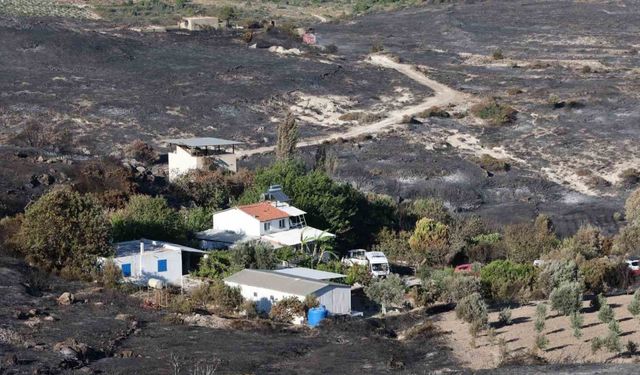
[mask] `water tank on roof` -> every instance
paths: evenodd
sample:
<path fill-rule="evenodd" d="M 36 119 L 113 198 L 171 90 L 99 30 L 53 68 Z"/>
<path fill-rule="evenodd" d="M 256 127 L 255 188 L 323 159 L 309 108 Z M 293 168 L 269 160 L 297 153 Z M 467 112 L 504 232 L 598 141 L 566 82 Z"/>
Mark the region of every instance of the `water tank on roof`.
<path fill-rule="evenodd" d="M 308 323 L 310 327 L 315 327 L 319 325 L 321 321 L 327 317 L 328 312 L 325 306 L 321 305 L 322 306 L 311 308 L 309 309 L 308 314 Z"/>
<path fill-rule="evenodd" d="M 274 201 L 279 202 L 286 202 L 290 201 L 290 199 L 282 190 L 282 189 L 281 185 L 271 185 L 268 189 L 263 195 L 263 199 L 266 200 Z"/>

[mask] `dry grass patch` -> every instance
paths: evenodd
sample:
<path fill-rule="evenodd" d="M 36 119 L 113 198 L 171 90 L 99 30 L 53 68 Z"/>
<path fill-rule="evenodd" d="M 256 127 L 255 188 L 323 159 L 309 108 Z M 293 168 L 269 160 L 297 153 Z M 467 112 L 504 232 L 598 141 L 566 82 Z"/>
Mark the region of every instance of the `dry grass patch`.
<path fill-rule="evenodd" d="M 487 122 L 490 126 L 503 126 L 512 123 L 516 118 L 517 110 L 509 106 L 499 103 L 494 99 L 488 99 L 471 107 L 471 113 Z"/>

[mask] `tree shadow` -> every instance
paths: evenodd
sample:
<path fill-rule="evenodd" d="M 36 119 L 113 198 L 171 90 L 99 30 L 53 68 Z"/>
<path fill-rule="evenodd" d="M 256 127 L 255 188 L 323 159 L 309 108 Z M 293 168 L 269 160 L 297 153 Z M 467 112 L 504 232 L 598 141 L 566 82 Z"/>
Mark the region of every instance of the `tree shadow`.
<path fill-rule="evenodd" d="M 618 322 L 622 322 L 634 319 L 631 317 L 625 317 L 627 318 L 618 319 Z"/>
<path fill-rule="evenodd" d="M 565 329 L 563 328 L 558 328 L 560 329 L 556 329 L 552 331 L 547 332 L 547 334 L 550 334 L 557 333 L 565 331 Z"/>
<path fill-rule="evenodd" d="M 519 338 L 511 338 L 513 339 L 506 340 L 505 343 L 508 343 L 506 344 L 511 343 L 517 341 L 519 341 Z"/>
<path fill-rule="evenodd" d="M 563 345 L 562 345 L 547 349 L 547 350 L 544 351 L 546 352 L 550 352 L 559 350 L 567 347 L 569 345 L 567 344 Z"/>
<path fill-rule="evenodd" d="M 634 331 L 630 331 L 626 332 L 620 334 L 620 337 L 622 337 L 630 335 L 636 332 L 635 329 Z"/>
<path fill-rule="evenodd" d="M 602 324 L 602 323 L 598 321 L 599 322 L 596 322 L 588 324 L 582 326 L 583 330 L 585 328 L 587 328 L 595 326 Z"/>
<path fill-rule="evenodd" d="M 511 325 L 514 325 L 531 321 L 531 318 L 529 317 L 518 317 L 511 320 Z"/>

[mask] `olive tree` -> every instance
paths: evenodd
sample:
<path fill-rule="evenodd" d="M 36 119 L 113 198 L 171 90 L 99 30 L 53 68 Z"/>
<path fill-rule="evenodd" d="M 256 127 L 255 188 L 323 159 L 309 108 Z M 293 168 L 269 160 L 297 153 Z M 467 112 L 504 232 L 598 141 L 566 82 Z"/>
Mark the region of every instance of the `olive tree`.
<path fill-rule="evenodd" d="M 403 301 L 405 293 L 405 287 L 399 276 L 395 274 L 391 274 L 387 278 L 375 280 L 367 287 L 365 287 L 365 293 L 367 297 L 381 306 L 382 313 L 385 314 L 388 306 L 401 304 Z"/>

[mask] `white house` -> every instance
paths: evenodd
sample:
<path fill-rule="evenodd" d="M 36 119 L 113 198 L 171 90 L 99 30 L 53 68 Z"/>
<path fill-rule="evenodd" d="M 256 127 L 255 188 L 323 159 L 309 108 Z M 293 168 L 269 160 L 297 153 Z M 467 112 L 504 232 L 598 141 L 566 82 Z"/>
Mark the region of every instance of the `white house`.
<path fill-rule="evenodd" d="M 175 151 L 168 153 L 168 158 L 169 180 L 172 181 L 184 174 L 192 170 L 207 170 L 213 167 L 226 169 L 235 172 L 237 171 L 237 158 L 235 154 L 235 146 L 242 143 L 218 138 L 205 137 L 203 138 L 168 139 L 163 141 L 171 146 L 175 146 Z"/>
<path fill-rule="evenodd" d="M 160 280 L 169 285 L 183 287 L 187 275 L 192 271 L 196 270 L 200 260 L 206 253 L 205 251 L 166 242 L 144 239 L 117 243 L 115 256 L 113 260 L 121 269 L 125 280 L 140 284 L 146 284 L 152 278 Z"/>
<path fill-rule="evenodd" d="M 276 248 L 286 246 L 299 246 L 303 243 L 336 237 L 332 234 L 306 225 L 305 212 L 284 202 L 275 201 L 265 201 L 257 203 L 239 206 L 218 212 L 213 215 L 213 229 L 198 233 L 197 237 L 201 242 L 201 247 L 207 249 L 228 247 L 236 243 L 251 240 L 259 240 L 270 243 Z"/>
<path fill-rule="evenodd" d="M 319 302 L 327 308 L 329 314 L 351 314 L 351 287 L 347 285 L 334 283 L 326 280 L 322 280 L 274 271 L 245 269 L 226 278 L 224 283 L 233 287 L 239 287 L 244 298 L 256 302 L 258 311 L 270 312 L 272 304 L 286 297 L 294 297 L 303 301 L 307 295 L 312 295 L 318 298 Z"/>

